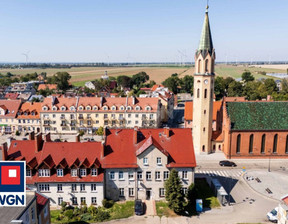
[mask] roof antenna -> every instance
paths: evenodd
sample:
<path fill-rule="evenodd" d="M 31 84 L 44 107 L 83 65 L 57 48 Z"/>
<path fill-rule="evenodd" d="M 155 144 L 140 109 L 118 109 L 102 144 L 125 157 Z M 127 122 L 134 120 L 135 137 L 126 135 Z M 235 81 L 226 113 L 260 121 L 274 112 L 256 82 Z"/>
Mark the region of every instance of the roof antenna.
<path fill-rule="evenodd" d="M 209 5 L 209 0 L 207 0 L 206 13 L 208 13 Z"/>

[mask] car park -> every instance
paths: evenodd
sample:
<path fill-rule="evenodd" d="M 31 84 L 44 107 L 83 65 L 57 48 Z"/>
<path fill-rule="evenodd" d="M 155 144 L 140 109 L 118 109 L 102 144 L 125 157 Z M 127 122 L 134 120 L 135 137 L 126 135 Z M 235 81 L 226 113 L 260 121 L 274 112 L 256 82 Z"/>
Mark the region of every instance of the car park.
<path fill-rule="evenodd" d="M 234 162 L 226 160 L 223 160 L 219 162 L 220 167 L 221 166 L 236 167 L 237 166 Z"/>

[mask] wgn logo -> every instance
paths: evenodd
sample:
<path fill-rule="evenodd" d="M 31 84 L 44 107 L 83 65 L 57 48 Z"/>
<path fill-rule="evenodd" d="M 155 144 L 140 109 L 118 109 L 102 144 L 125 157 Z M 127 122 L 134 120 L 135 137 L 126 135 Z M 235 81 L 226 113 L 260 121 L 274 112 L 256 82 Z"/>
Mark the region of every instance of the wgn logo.
<path fill-rule="evenodd" d="M 1 161 L 0 164 L 0 206 L 26 206 L 26 174 L 25 169 L 26 171 L 26 165 L 25 161 L 19 161 L 15 162 L 13 161 Z"/>

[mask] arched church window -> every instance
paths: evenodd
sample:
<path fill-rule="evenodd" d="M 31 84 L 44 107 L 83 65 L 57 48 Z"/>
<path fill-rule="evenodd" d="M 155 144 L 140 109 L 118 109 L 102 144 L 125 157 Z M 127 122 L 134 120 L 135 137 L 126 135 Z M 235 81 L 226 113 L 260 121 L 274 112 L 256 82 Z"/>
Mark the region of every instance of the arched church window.
<path fill-rule="evenodd" d="M 253 147 L 254 135 L 252 134 L 250 135 L 249 144 L 249 153 L 253 153 Z"/>
<path fill-rule="evenodd" d="M 236 153 L 240 153 L 241 141 L 241 134 L 238 134 L 237 138 L 237 142 Z"/>
<path fill-rule="evenodd" d="M 197 98 L 201 97 L 200 96 L 200 89 L 198 87 L 197 92 Z"/>
<path fill-rule="evenodd" d="M 202 72 L 201 71 L 201 59 L 199 59 L 198 62 L 198 73 Z"/>
<path fill-rule="evenodd" d="M 277 153 L 277 148 L 278 138 L 278 134 L 275 134 L 274 138 L 273 147 L 273 153 Z"/>
<path fill-rule="evenodd" d="M 261 152 L 262 154 L 265 153 L 265 149 L 266 139 L 266 135 L 264 134 L 262 135 L 261 148 Z"/>
<path fill-rule="evenodd" d="M 205 89 L 204 92 L 204 98 L 207 98 L 207 89 Z"/>
<path fill-rule="evenodd" d="M 205 62 L 205 73 L 208 72 L 208 59 L 206 59 Z"/>

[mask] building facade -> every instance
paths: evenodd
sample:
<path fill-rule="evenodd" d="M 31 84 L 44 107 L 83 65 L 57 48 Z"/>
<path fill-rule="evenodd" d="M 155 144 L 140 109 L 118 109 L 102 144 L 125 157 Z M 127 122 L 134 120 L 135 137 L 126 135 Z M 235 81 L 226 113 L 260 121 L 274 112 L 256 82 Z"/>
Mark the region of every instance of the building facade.
<path fill-rule="evenodd" d="M 16 117 L 17 123 L 17 130 L 20 132 L 28 132 L 33 131 L 36 133 L 40 132 L 40 126 L 41 128 L 40 121 L 40 112 L 42 103 L 38 102 L 24 102 L 26 103 L 22 103 L 17 113 L 17 119 Z"/>

